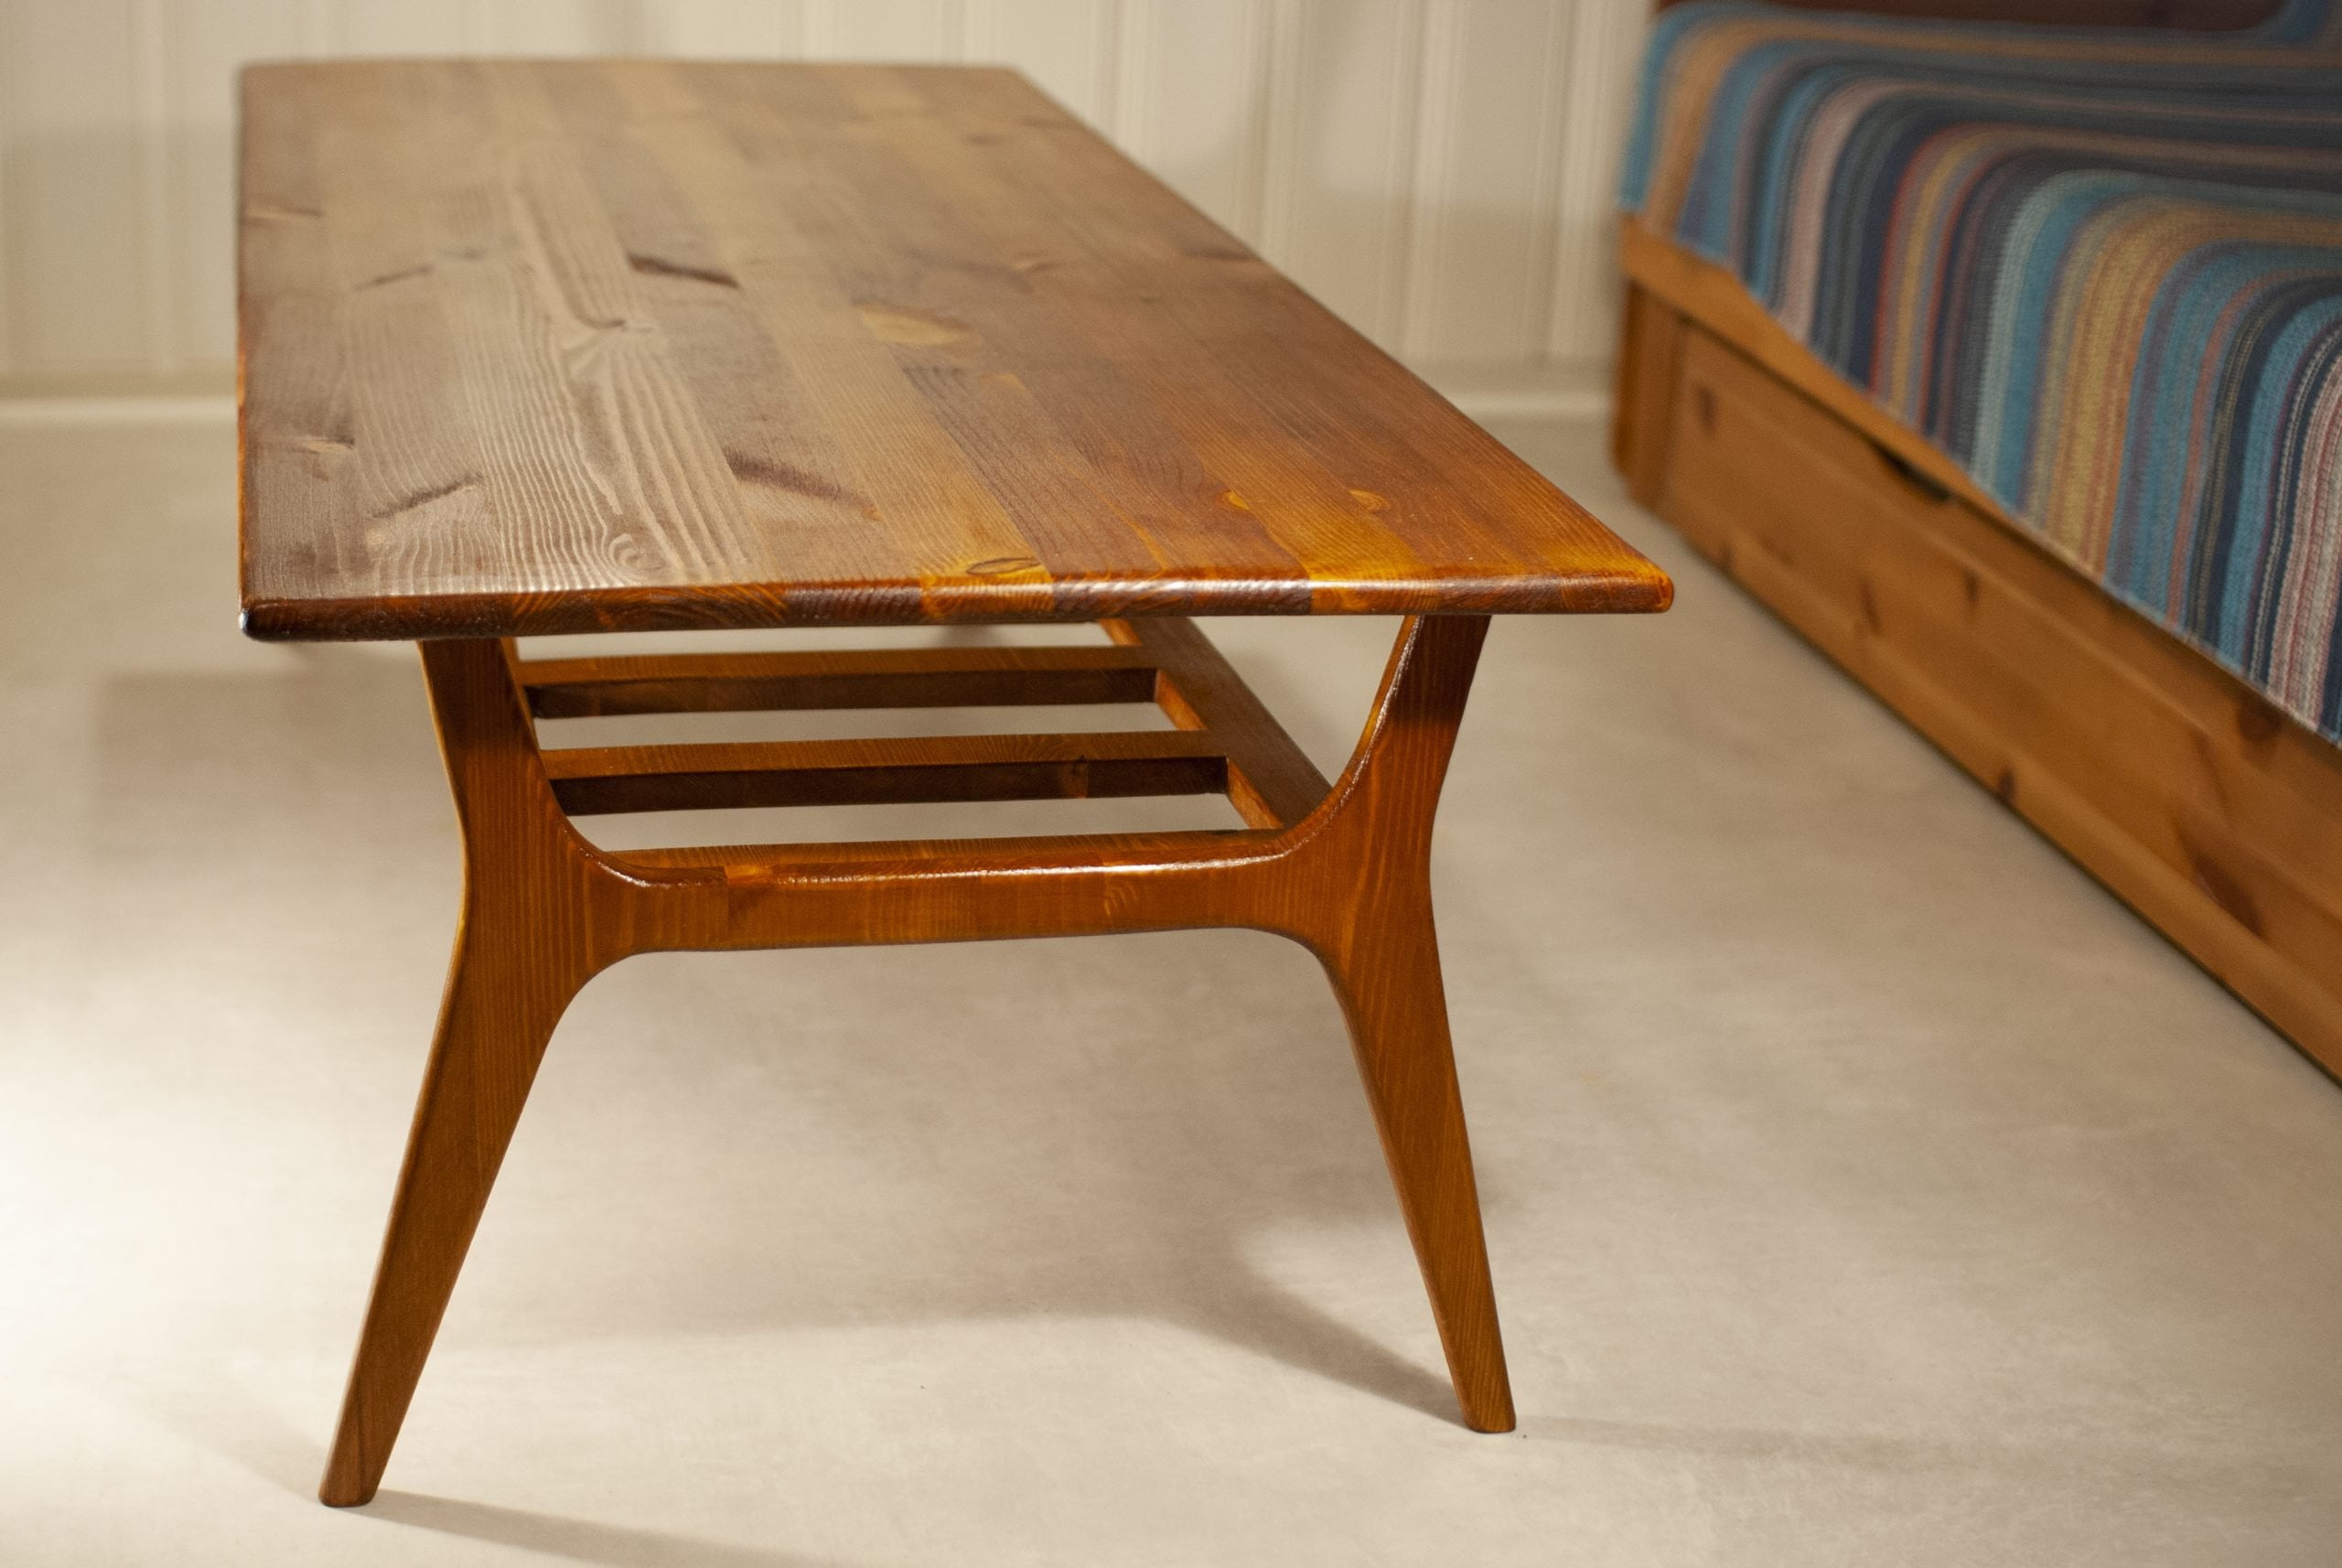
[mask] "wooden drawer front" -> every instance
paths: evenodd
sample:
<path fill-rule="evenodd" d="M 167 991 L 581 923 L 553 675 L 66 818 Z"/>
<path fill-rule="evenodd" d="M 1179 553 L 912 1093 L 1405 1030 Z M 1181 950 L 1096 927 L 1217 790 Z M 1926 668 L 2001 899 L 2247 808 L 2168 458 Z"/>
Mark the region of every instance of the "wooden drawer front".
<path fill-rule="evenodd" d="M 2342 754 L 2274 710 L 2264 698 L 1997 521 L 1914 474 L 1831 413 L 1695 326 L 1685 331 L 1658 507 L 1691 541 L 2330 1066 L 2342 1063 Z"/>

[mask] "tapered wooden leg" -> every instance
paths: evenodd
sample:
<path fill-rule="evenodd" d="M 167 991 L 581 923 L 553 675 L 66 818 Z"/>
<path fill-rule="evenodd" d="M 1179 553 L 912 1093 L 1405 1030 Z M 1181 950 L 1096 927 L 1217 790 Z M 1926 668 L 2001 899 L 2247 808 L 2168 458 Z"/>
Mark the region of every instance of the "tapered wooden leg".
<path fill-rule="evenodd" d="M 1480 1432 L 1509 1432 L 1515 1420 L 1451 1043 L 1427 886 L 1391 890 L 1359 911 L 1346 939 L 1319 952 L 1348 1020 L 1357 1058 L 1408 1231 L 1419 1262 L 1465 1423 Z"/>
<path fill-rule="evenodd" d="M 359 1506 L 373 1497 L 548 1040 L 567 1004 L 590 976 L 626 950 L 607 929 L 607 876 L 569 829 L 551 794 L 506 648 L 490 641 L 426 643 L 423 659 L 466 850 L 466 899 L 446 993 L 376 1276 L 320 1497 L 332 1506 Z"/>
<path fill-rule="evenodd" d="M 1514 1422 L 1449 1034 L 1431 912 L 1429 844 L 1437 800 L 1487 626 L 1486 617 L 1430 617 L 1407 621 L 1351 765 L 1330 789 L 1201 640 L 1179 629 L 1124 628 L 1123 643 L 1156 650 L 1176 672 L 1174 720 L 1219 736 L 1231 786 L 1258 831 L 1247 833 L 1134 835 L 1054 846 L 1014 840 L 989 853 L 963 843 L 738 846 L 730 850 L 602 853 L 571 828 L 529 718 L 532 689 L 552 705 L 645 701 L 643 671 L 536 668 L 534 688 L 508 647 L 483 640 L 426 643 L 423 657 L 466 848 L 466 915 L 379 1269 L 321 1496 L 329 1505 L 360 1505 L 373 1498 L 543 1054 L 564 1007 L 593 973 L 631 953 L 670 950 L 850 945 L 1225 926 L 1252 926 L 1298 939 L 1320 957 L 1338 994 L 1466 1422 L 1480 1431 L 1509 1431 Z M 709 712 L 753 689 L 785 707 L 841 673 L 765 660 L 753 669 L 691 667 L 690 677 L 722 687 Z M 561 752 L 559 779 L 723 776 L 736 749 L 715 747 L 695 773 L 673 757 Z M 907 770 L 863 760 L 843 771 L 884 796 Z M 1085 793 L 1096 780 L 1083 770 L 1058 783 L 1063 793 Z"/>
<path fill-rule="evenodd" d="M 1290 929 L 1320 957 L 1342 1004 L 1398 1198 L 1424 1279 L 1466 1424 L 1484 1432 L 1509 1431 L 1515 1423 L 1453 1053 L 1432 913 L 1430 860 L 1432 824 L 1487 627 L 1486 618 L 1415 618 L 1400 637 L 1366 734 L 1337 790 L 1325 830 L 1304 852 L 1305 880 L 1313 894 Z"/>
<path fill-rule="evenodd" d="M 320 1497 L 331 1506 L 360 1506 L 373 1498 L 546 1044 L 580 978 L 519 962 L 512 933 L 472 916 L 458 944 L 375 1281 Z"/>

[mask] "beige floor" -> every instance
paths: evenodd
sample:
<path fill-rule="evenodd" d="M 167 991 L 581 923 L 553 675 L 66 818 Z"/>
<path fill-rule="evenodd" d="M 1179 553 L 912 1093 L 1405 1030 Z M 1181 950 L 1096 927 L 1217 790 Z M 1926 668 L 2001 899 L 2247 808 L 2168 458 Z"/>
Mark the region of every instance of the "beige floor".
<path fill-rule="evenodd" d="M 1456 1031 L 1523 1426 L 1506 1438 L 1460 1429 L 1330 999 L 1300 950 L 1246 933 L 632 962 L 594 983 L 559 1035 L 379 1503 L 351 1515 L 310 1501 L 431 1021 L 457 890 L 453 831 L 410 651 L 258 648 L 234 634 L 228 433 L 199 424 L 0 430 L 0 1564 L 2336 1564 L 2342 1548 L 2342 1091 L 1812 654 L 1620 502 L 1590 430 L 1511 434 L 1681 575 L 1680 608 L 1656 620 L 1512 621 L 1495 634 L 1443 814 L 1438 874 Z M 1231 625 L 1224 639 L 1328 763 L 1345 753 L 1390 630 L 1386 623 Z M 1103 826 L 1134 809 L 1085 804 L 954 820 Z M 813 832 L 895 833 L 946 816 L 831 814 Z"/>

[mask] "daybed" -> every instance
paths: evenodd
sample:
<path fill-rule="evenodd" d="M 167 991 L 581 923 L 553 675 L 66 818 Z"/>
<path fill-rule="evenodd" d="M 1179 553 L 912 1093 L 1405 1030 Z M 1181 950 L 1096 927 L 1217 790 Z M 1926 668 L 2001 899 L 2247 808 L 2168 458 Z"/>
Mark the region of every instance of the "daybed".
<path fill-rule="evenodd" d="M 1636 495 L 2330 1069 L 2342 1069 L 2342 28 L 2323 1 L 2178 0 L 1903 0 L 1857 16 L 1735 0 L 1666 7 L 1655 26 L 1627 177 L 1624 261 L 1629 286 L 1613 450 Z"/>

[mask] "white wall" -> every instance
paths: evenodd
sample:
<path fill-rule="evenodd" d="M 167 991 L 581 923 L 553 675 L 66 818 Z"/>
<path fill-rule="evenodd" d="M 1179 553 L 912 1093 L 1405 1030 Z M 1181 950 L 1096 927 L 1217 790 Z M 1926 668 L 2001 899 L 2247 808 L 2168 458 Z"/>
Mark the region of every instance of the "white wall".
<path fill-rule="evenodd" d="M 0 0 L 0 394 L 93 386 L 126 390 L 220 385 L 232 359 L 231 73 L 245 59 L 306 54 L 500 52 L 1004 60 L 1021 68 L 1379 340 L 1453 384 L 1516 387 L 1528 403 L 1591 384 L 1609 353 L 1616 316 L 1610 192 L 1647 0 Z"/>

